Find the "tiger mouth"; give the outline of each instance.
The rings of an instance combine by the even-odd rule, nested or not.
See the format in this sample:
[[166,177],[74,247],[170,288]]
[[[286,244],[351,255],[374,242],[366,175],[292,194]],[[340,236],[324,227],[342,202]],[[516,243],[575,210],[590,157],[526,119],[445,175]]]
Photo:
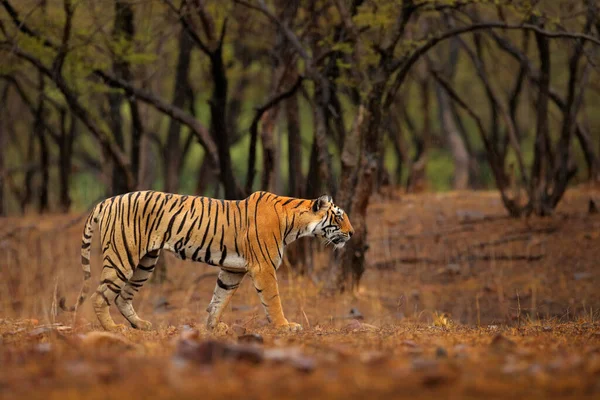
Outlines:
[[343,244],[350,238],[348,238],[344,236],[338,236],[330,240],[335,244]]

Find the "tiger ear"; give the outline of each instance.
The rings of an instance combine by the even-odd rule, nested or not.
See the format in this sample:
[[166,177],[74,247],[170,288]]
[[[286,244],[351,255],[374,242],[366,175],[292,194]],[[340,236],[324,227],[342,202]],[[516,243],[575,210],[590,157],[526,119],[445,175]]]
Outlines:
[[318,211],[327,207],[333,202],[333,200],[330,196],[326,195],[321,195],[318,199],[314,200],[312,207],[313,212],[318,212]]

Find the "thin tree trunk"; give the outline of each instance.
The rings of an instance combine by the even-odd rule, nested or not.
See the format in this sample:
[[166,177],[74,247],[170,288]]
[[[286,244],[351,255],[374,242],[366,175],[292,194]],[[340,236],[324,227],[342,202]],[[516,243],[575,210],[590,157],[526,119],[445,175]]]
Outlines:
[[275,178],[276,172],[276,146],[274,138],[275,125],[278,115],[278,106],[275,106],[264,114],[262,120],[262,128],[260,131],[262,147],[263,163],[261,183],[261,190],[274,191]]
[[365,101],[363,123],[358,119],[356,125],[357,130],[360,130],[360,141],[362,149],[356,184],[353,190],[347,191],[352,193],[352,205],[349,213],[355,233],[351,241],[343,253],[342,272],[338,277],[336,287],[341,290],[356,289],[365,270],[365,257],[368,247],[366,217],[367,209],[371,195],[377,179],[377,161],[380,157],[381,141],[382,98],[385,87],[385,82],[377,82],[366,96]]
[[9,83],[5,83],[2,89],[0,99],[0,104],[3,105],[0,109],[0,149],[2,149],[0,152],[0,217],[6,216],[5,195],[5,186],[4,182],[5,180],[4,176],[5,172],[5,163],[4,158],[8,143],[5,132],[5,127],[4,123],[5,119],[6,109],[4,105],[6,105],[6,101],[8,97],[9,87]]
[[71,170],[73,150],[73,144],[77,130],[77,120],[73,114],[70,114],[70,125],[67,130],[67,112],[65,111],[61,113],[61,128],[59,140],[59,178],[60,204],[62,212],[68,212],[71,205],[71,199],[69,193],[69,183]]
[[288,158],[289,186],[288,191],[292,197],[301,197],[303,192],[302,185],[303,178],[302,169],[302,154],[301,131],[301,123],[299,115],[299,111],[298,96],[295,94],[285,101],[285,107],[287,124],[288,138]]
[[[164,158],[164,188],[166,192],[176,193],[179,188],[179,175],[181,170],[182,160],[182,151],[180,141],[181,123],[171,118],[168,130]],[[176,69],[172,104],[179,108],[184,108],[188,89],[189,91],[189,79],[188,77],[190,65],[191,52],[193,47],[193,42],[184,28],[180,31],[179,44],[179,51]]]
[[423,118],[423,124],[421,132],[421,147],[418,151],[416,156],[412,164],[407,183],[407,191],[418,191],[423,189],[426,184],[426,167],[431,134],[430,121],[430,102],[429,85],[427,79],[420,79],[421,107]]
[[38,103],[36,108],[35,123],[34,129],[38,138],[40,157],[40,163],[41,177],[39,199],[39,212],[42,213],[49,211],[49,168],[50,170],[49,152],[45,128],[45,121],[46,113],[44,97],[45,85],[45,81],[41,71],[38,75]]
[[[577,39],[574,51],[569,60],[569,77],[565,104],[566,110],[563,117],[563,122],[557,150],[554,175],[554,183],[549,201],[551,209],[554,209],[559,202],[567,188],[569,182],[576,172],[576,166],[572,165],[571,152],[571,145],[576,126],[575,122],[581,101],[577,97],[576,88],[577,90],[578,68],[579,62],[583,53],[584,42]],[[589,32],[592,22],[596,18],[596,14],[589,15],[592,10],[591,5],[588,11],[588,19],[585,33]],[[592,0],[587,1],[592,4]]]
[[436,88],[436,92],[439,108],[440,118],[441,124],[444,128],[446,134],[446,138],[454,161],[454,173],[452,185],[454,190],[463,190],[468,188],[469,182],[469,155],[465,144],[456,124],[448,96],[441,87],[437,83]]
[[600,162],[598,158],[594,152],[593,146],[593,142],[588,132],[583,130],[578,124],[575,131],[576,136],[579,142],[580,146],[585,158],[588,169],[588,179],[592,182],[600,182]]
[[[35,168],[28,168],[25,173],[24,180],[24,188],[22,192],[23,194],[20,200],[21,212],[25,214],[28,204],[30,204],[33,193],[32,187],[33,183],[33,179],[35,174]],[[36,140],[35,128],[33,125],[31,132],[29,136],[28,142],[26,160],[26,164],[32,164],[35,157],[35,138]]]
[[218,185],[218,181],[215,170],[214,166],[210,158],[206,154],[202,160],[198,173],[198,179],[196,188],[195,193],[199,195],[206,195],[211,185],[214,184]]
[[547,144],[549,133],[548,112],[550,73],[550,57],[549,42],[547,38],[539,33],[535,33],[536,40],[540,62],[539,91],[537,102],[537,118],[536,133],[534,147],[534,160],[532,165],[531,184],[531,190],[532,198],[530,199],[532,210],[538,215],[546,215],[549,211],[545,206],[547,195],[546,189],[547,187],[546,181],[548,164]]
[[309,168],[306,181],[305,190],[305,198],[317,198],[320,194],[322,185],[321,181],[321,177],[319,173],[318,150],[316,132],[313,136],[313,140],[312,144],[309,164]]
[[[133,11],[131,7],[127,2],[120,0],[116,0],[114,4],[115,20],[112,35],[116,43],[130,43],[133,37]],[[121,113],[121,107],[125,96],[119,91],[114,91],[108,94],[110,128],[116,144],[120,150],[124,152],[125,148],[125,139],[123,129],[123,119]],[[127,192],[129,188],[124,176],[120,173],[119,169],[112,167],[112,183],[111,194],[115,195]],[[127,79],[126,74],[128,67],[128,63],[122,60],[121,54],[114,54],[112,67],[114,75],[119,79]],[[121,52],[124,49],[117,49]]]
[[242,197],[235,178],[232,167],[227,119],[226,115],[228,82],[222,56],[222,40],[215,51],[211,53],[211,67],[213,82],[213,93],[210,101],[211,117],[211,128],[212,136],[217,144],[219,159],[219,168],[221,176],[221,181],[225,190],[225,197],[228,199],[238,199]]
[[336,187],[331,164],[331,158],[328,145],[327,125],[326,114],[325,110],[326,106],[321,98],[325,95],[316,93],[313,110],[313,120],[316,140],[317,160],[318,171],[320,176],[319,181],[327,185],[326,191],[335,197],[336,194]]
[[395,153],[396,153],[396,166],[394,172],[394,176],[393,183],[398,186],[401,185],[403,169],[408,163],[408,157],[406,147],[402,135],[402,128],[397,117],[395,116],[388,115],[389,126],[388,135]]

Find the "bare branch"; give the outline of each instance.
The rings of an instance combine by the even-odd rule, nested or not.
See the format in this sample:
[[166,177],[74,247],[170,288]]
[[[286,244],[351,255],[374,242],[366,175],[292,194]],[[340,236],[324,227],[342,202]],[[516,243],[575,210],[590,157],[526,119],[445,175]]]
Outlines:
[[73,15],[74,14],[74,10],[71,3],[71,0],[63,0],[63,7],[65,14],[66,18],[63,30],[62,41],[55,59],[53,62],[52,69],[57,73],[61,73],[68,50],[68,47],[71,36]]
[[[204,42],[192,27],[190,22],[182,12],[182,10],[176,8],[174,4],[169,0],[163,0],[163,2],[169,6],[173,12],[175,12],[184,28],[188,33],[195,43],[204,53],[210,57],[212,53],[211,49]],[[182,7],[188,4],[185,1],[182,5]]]
[[[36,113],[36,107],[31,99],[27,95],[18,80],[12,76],[8,75],[0,75],[0,78],[4,79],[14,87],[22,101],[26,105],[33,117]],[[53,127],[48,124],[47,123],[46,119],[42,119],[42,123],[44,128],[54,141],[58,143],[59,139],[59,135],[55,132]],[[44,100],[48,98],[42,93]]]
[[258,0],[259,6],[256,6],[247,2],[243,0],[233,0],[237,3],[249,8],[259,11],[269,18],[269,19],[279,27],[289,41],[295,48],[299,55],[306,61],[310,64],[312,61],[312,59],[306,51],[295,34],[268,8],[263,0]]
[[390,65],[389,70],[392,72],[399,70],[392,86],[389,90],[383,103],[385,108],[388,108],[393,102],[394,95],[398,90],[404,81],[409,71],[419,58],[432,48],[442,41],[461,34],[479,30],[496,28],[500,29],[517,30],[530,30],[551,38],[558,38],[579,39],[589,41],[594,43],[600,46],[600,39],[589,35],[569,32],[552,32],[531,24],[526,24],[514,25],[496,21],[489,22],[478,22],[471,25],[450,30],[428,40],[411,53],[408,57],[403,57]]
[[7,49],[18,57],[27,61],[38,69],[42,73],[53,81],[62,94],[75,115],[80,119],[108,152],[125,175],[127,182],[133,186],[134,178],[129,167],[130,163],[127,157],[102,129],[94,123],[93,119],[85,108],[81,105],[77,96],[68,86],[61,75],[56,74],[51,69],[47,67],[37,58],[15,46]]
[[181,123],[189,127],[204,148],[208,155],[212,158],[216,166],[218,163],[217,148],[208,131],[201,123],[183,110],[168,103],[152,93],[135,87],[129,82],[110,75],[100,70],[95,70],[94,74],[103,80],[109,86],[115,88],[119,88],[123,90],[130,96],[134,96],[144,102],[151,105],[160,111]]
[[260,107],[256,109],[256,112],[251,124],[250,130],[251,138],[246,185],[245,189],[247,194],[250,193],[253,184],[255,173],[256,142],[258,137],[258,125],[264,113],[276,105],[283,100],[292,96],[298,89],[301,85],[305,77],[299,76],[291,88],[273,97]]

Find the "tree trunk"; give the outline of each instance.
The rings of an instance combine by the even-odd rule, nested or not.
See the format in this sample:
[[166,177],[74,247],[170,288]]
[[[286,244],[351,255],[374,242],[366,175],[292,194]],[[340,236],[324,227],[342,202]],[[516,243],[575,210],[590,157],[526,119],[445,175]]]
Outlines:
[[276,122],[278,115],[278,106],[275,106],[268,111],[263,115],[260,133],[261,137],[263,161],[263,168],[260,189],[267,191],[274,191],[276,164],[276,146],[274,138],[274,134]]
[[590,182],[600,182],[600,162],[598,158],[594,152],[593,146],[593,142],[588,132],[578,125],[576,128],[575,133],[585,158],[588,169],[588,178]]
[[299,115],[299,107],[297,95],[294,95],[285,101],[285,107],[287,124],[288,138],[288,175],[289,185],[288,191],[291,197],[302,197],[303,190],[302,187],[303,176],[302,171],[302,153],[301,130],[301,121]]
[[[299,198],[303,196],[302,150],[301,133],[301,122],[299,114],[298,96],[295,94],[286,100],[284,105],[285,109],[288,138],[288,192],[290,196]],[[310,250],[311,241],[305,240],[298,240],[290,245],[286,251],[286,255],[291,265],[296,266],[296,272],[301,275],[308,275],[312,273],[312,254]]]
[[313,140],[311,148],[311,152],[310,156],[309,167],[305,188],[305,197],[310,199],[311,198],[316,198],[320,195],[322,188],[321,178],[319,172],[318,153],[317,136],[316,131],[313,136]]
[[49,152],[45,128],[45,123],[46,113],[44,96],[45,86],[45,81],[41,71],[38,75],[38,103],[36,109],[34,128],[38,140],[40,156],[40,167],[41,177],[39,199],[39,212],[42,213],[49,211],[49,172],[50,167]]
[[550,75],[550,57],[549,42],[547,38],[539,33],[535,33],[540,62],[539,91],[537,102],[536,120],[537,119],[535,140],[534,147],[534,160],[532,165],[531,182],[530,181],[532,198],[530,199],[532,211],[538,215],[545,215],[550,212],[545,206],[547,199],[546,185],[548,164],[547,143],[549,136],[548,111]]
[[389,126],[388,135],[396,156],[396,165],[392,183],[398,186],[401,185],[402,179],[403,167],[408,164],[408,159],[407,150],[402,135],[402,128],[399,122],[398,117],[389,115],[387,117]]
[[436,92],[439,109],[441,125],[445,131],[447,140],[454,162],[454,173],[452,186],[454,190],[464,190],[468,188],[469,182],[469,161],[470,157],[465,144],[459,131],[450,105],[450,100],[442,88],[437,83]]
[[[380,157],[379,153],[381,148],[381,122],[382,98],[386,83],[380,81],[374,85],[366,97],[365,101],[363,122],[360,121],[360,110],[355,129],[360,132],[360,141],[362,150],[358,167],[357,180],[355,186],[346,192],[352,197],[349,214],[355,233],[344,252],[342,268],[337,280],[337,288],[341,290],[350,289],[356,289],[365,269],[365,255],[368,248],[366,217],[368,204],[377,178],[377,161]],[[346,141],[352,141],[349,137]]]
[[[183,159],[180,141],[181,124],[172,118],[169,125],[164,156],[164,188],[166,192],[176,193],[179,188],[179,176]],[[172,104],[179,108],[184,108],[189,88],[189,80],[188,76],[189,72],[191,52],[193,47],[193,42],[184,28],[180,31],[179,44],[179,52],[175,75]]]
[[556,207],[567,188],[569,182],[576,172],[576,166],[572,165],[571,152],[571,145],[576,126],[576,118],[580,104],[577,100],[576,95],[576,91],[578,71],[578,66],[580,59],[583,54],[583,42],[578,40],[575,46],[574,52],[569,61],[569,77],[565,105],[566,109],[563,118],[563,122],[556,155],[554,178],[554,182],[549,201],[549,205],[552,210]]
[[216,174],[215,168],[210,158],[206,154],[202,160],[198,173],[198,179],[196,188],[195,193],[199,195],[206,195],[211,185],[214,184],[218,186],[218,177]]
[[68,212],[71,204],[71,199],[69,193],[69,182],[71,170],[73,150],[73,144],[77,130],[77,120],[73,114],[70,114],[70,125],[67,130],[67,112],[61,112],[61,128],[59,140],[59,176],[60,206],[62,212]]
[[332,196],[336,196],[336,187],[331,164],[331,158],[328,145],[327,124],[325,108],[327,107],[321,98],[325,95],[317,93],[313,108],[313,119],[315,134],[315,139],[317,154],[317,162],[319,177],[319,181],[327,185],[326,191]]
[[243,197],[233,173],[230,151],[230,145],[228,127],[226,114],[227,106],[227,98],[228,82],[222,56],[222,47],[223,43],[221,38],[221,41],[215,50],[210,54],[211,62],[211,70],[213,81],[213,93],[210,101],[211,119],[211,130],[212,136],[217,145],[219,158],[219,168],[221,181],[225,190],[225,197],[231,200]]
[[[0,149],[4,149],[0,153],[0,217],[6,216],[5,195],[5,187],[4,180],[5,182],[4,174],[6,173],[5,168],[4,155],[5,157],[5,151],[8,141],[6,137],[4,124],[5,118],[4,114],[7,112],[4,106],[0,111]],[[8,97],[9,87],[7,82],[3,87],[1,93],[0,100],[0,104],[5,104]]]
[[[421,107],[423,118],[423,124],[421,132],[420,145],[420,149],[418,146],[416,155],[412,163],[407,182],[407,191],[411,192],[423,190],[426,185],[426,170],[428,151],[430,144],[431,131],[430,124],[430,98],[428,81],[426,78],[420,80],[421,102]],[[414,132],[415,136],[418,133]]]
[[[116,0],[114,4],[115,20],[112,35],[115,42],[121,44],[123,41],[129,45],[134,35],[133,20],[133,11],[130,4],[121,0]],[[123,129],[123,119],[121,113],[121,107],[125,96],[119,91],[114,90],[108,94],[109,112],[109,125],[116,144],[120,150],[124,152],[125,148],[125,139]],[[110,191],[112,195],[121,194],[129,191],[130,189],[125,178],[119,169],[112,167],[112,187]],[[119,79],[127,80],[126,73],[128,67],[128,63],[122,60],[122,54],[113,54],[113,63],[112,67],[114,75]],[[123,48],[119,48],[118,52],[124,52]]]
[[[361,257],[363,251],[358,252],[356,259],[347,252],[355,253],[354,247],[356,243],[356,233],[361,229],[359,238],[358,249],[363,249],[366,238],[366,233],[363,220],[358,217],[355,221],[355,215],[353,207],[353,199],[356,194],[357,180],[360,168],[360,162],[361,148],[364,143],[362,140],[366,114],[365,107],[361,104],[358,109],[352,128],[347,134],[341,157],[341,181],[339,191],[337,198],[337,204],[344,209],[346,213],[350,216],[355,232],[352,242],[348,244],[351,248],[347,249],[345,248],[333,254],[329,270],[329,275],[327,280],[331,290],[345,290],[348,285],[353,286],[358,283],[358,279],[355,284],[350,277],[352,276],[352,267],[347,269],[347,265],[352,266],[354,262],[359,262],[364,261],[364,256]],[[360,266],[357,272],[362,275]]]

